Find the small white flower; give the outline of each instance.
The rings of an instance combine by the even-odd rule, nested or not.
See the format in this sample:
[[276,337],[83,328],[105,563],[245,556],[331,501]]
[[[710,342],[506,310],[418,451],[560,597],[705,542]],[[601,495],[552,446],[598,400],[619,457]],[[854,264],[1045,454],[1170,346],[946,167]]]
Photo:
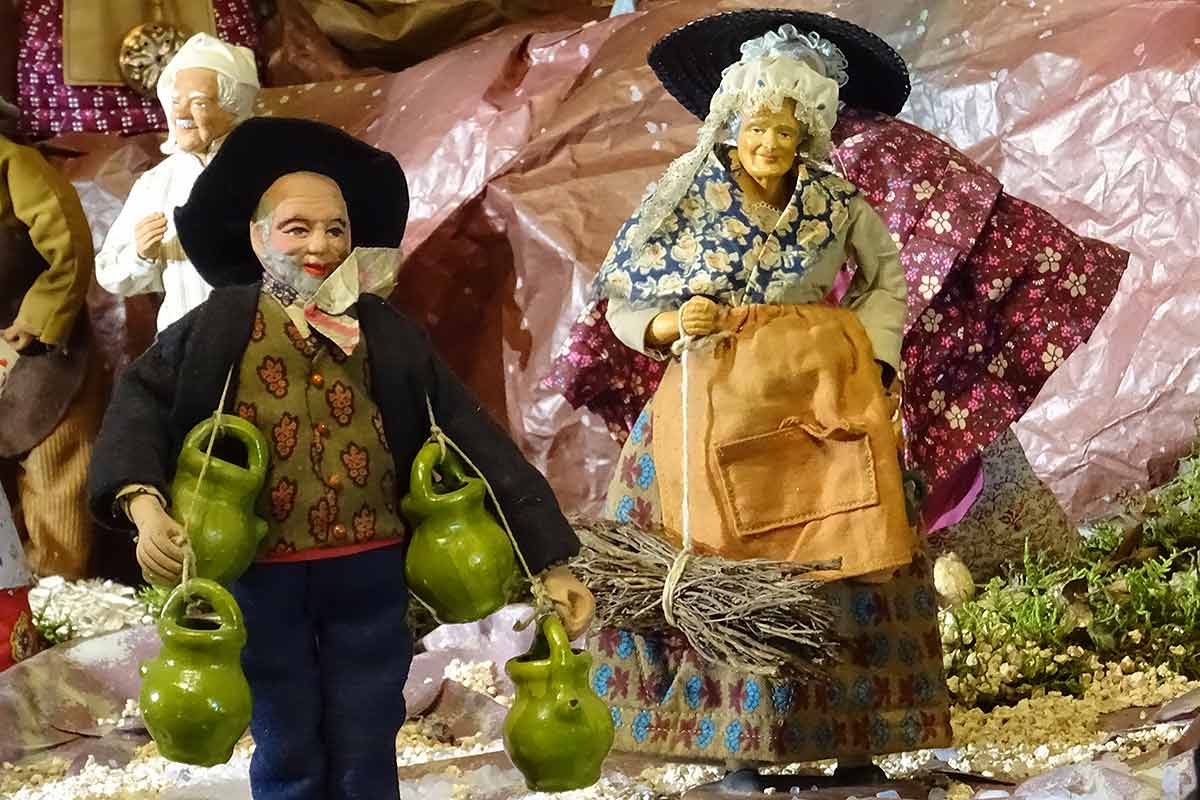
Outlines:
[[936,277],[929,275],[922,276],[919,292],[922,297],[927,300],[931,300],[941,289],[940,281]]
[[928,181],[924,180],[913,186],[914,193],[918,200],[925,201],[931,198],[936,191],[936,187]]
[[1042,360],[1045,367],[1048,372],[1052,372],[1064,363],[1064,351],[1062,347],[1054,344],[1049,344],[1046,350],[1042,355]]
[[945,418],[949,421],[951,429],[958,430],[965,429],[967,420],[970,414],[969,409],[962,409],[955,404],[951,406],[949,410],[945,412]]
[[1006,277],[1002,279],[1000,278],[993,279],[987,293],[990,300],[995,301],[1000,299],[1005,296],[1011,287],[1013,282],[1011,277]]
[[947,165],[950,170],[961,172],[966,172],[967,169],[956,161],[952,160]]
[[968,347],[968,353],[975,354],[981,352],[983,348],[981,343],[974,343]]
[[949,232],[952,228],[949,211],[932,211],[929,219],[926,224],[929,227],[934,229],[935,233],[940,234]]
[[937,312],[932,308],[927,308],[921,317],[922,326],[927,332],[934,333],[939,332],[941,323],[944,318],[943,314]]
[[659,277],[657,285],[657,290],[660,295],[670,296],[679,293],[684,287],[684,281],[681,275],[672,273]]
[[721,249],[709,250],[704,255],[704,264],[711,270],[719,272],[729,272],[732,267],[731,259],[729,253]]
[[1035,256],[1035,261],[1038,265],[1039,272],[1043,274],[1048,273],[1057,273],[1060,269],[1062,258],[1062,254],[1048,246]]
[[1068,289],[1072,297],[1080,297],[1086,295],[1087,291],[1086,287],[1087,275],[1080,275],[1070,271],[1067,278],[1063,283],[1064,288]]
[[931,398],[928,402],[928,408],[936,414],[941,414],[945,409],[945,396],[944,392],[935,389],[931,394]]
[[1002,353],[997,353],[992,359],[988,367],[988,371],[1000,378],[1003,378],[1008,364],[1007,360]]
[[619,297],[628,297],[632,289],[632,279],[628,272],[616,270],[607,278],[607,285],[609,290]]

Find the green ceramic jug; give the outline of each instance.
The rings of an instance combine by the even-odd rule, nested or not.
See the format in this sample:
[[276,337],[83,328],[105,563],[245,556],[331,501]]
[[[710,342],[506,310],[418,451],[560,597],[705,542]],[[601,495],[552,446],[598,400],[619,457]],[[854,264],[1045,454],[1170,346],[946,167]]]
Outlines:
[[[482,619],[505,605],[519,581],[514,551],[510,539],[485,506],[485,485],[481,478],[468,475],[458,457],[432,440],[423,446],[412,463],[409,494],[402,499],[401,511],[414,529],[407,552],[405,572],[410,591],[431,608],[441,623],[464,623]],[[442,479],[435,484],[435,469]]]
[[[139,666],[142,679],[140,702],[145,724],[164,758],[201,767],[227,762],[251,718],[251,692],[241,667],[240,655],[247,636],[240,610],[231,594],[213,580],[193,579],[175,589],[165,604],[158,624],[162,647],[158,657]],[[200,597],[211,605],[217,619],[184,617],[187,600]]]
[[573,650],[559,617],[550,614],[542,620],[536,640],[528,653],[507,662],[506,670],[516,687],[514,702],[506,718],[504,729],[505,750],[532,790],[542,792],[562,792],[589,787],[599,780],[603,763],[613,743],[614,727],[609,708],[591,687],[589,680],[591,657],[586,651]]
[[177,460],[177,469],[171,485],[172,517],[187,528],[196,559],[195,575],[228,585],[242,575],[252,562],[267,531],[267,523],[255,515],[255,505],[264,482],[269,462],[269,449],[264,435],[254,425],[238,416],[222,414],[218,437],[229,436],[245,446],[247,466],[243,467],[215,457],[211,459],[198,495],[196,489],[212,429],[213,419],[209,418],[195,426],[186,437]]

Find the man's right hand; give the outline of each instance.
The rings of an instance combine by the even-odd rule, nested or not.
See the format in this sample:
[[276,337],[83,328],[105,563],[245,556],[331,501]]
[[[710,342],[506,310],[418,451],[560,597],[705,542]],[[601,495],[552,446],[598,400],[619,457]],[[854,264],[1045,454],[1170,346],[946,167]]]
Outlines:
[[136,526],[138,533],[136,556],[145,577],[150,583],[173,585],[179,582],[184,558],[184,530],[165,510],[157,497],[149,494],[142,494],[133,498],[129,506],[129,516]]
[[134,233],[137,255],[146,260],[157,260],[161,243],[166,233],[167,227],[167,218],[165,214],[156,212],[145,217],[135,224]]

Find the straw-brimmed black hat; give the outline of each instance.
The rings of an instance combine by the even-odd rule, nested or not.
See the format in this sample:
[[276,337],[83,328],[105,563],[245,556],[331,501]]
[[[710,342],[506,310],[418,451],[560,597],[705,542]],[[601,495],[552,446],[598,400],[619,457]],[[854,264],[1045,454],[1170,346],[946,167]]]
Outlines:
[[666,89],[690,112],[702,119],[707,116],[712,97],[720,85],[722,71],[741,58],[740,47],[744,43],[788,23],[802,32],[814,32],[836,44],[847,58],[849,80],[838,95],[848,106],[879,111],[895,116],[902,108],[911,90],[907,67],[897,52],[878,36],[854,24],[825,14],[781,9],[751,9],[721,13],[696,20],[666,35],[649,51],[648,62]]
[[408,192],[405,176],[394,156],[371,146],[333,126],[309,120],[259,117],[244,121],[233,130],[193,186],[188,201],[175,210],[176,229],[185,254],[203,278],[215,287],[253,283],[261,278],[262,269],[250,245],[249,224],[262,195],[281,176],[296,172],[312,172],[327,176],[339,185],[348,209],[352,242],[355,247],[398,247],[404,234],[408,210]]

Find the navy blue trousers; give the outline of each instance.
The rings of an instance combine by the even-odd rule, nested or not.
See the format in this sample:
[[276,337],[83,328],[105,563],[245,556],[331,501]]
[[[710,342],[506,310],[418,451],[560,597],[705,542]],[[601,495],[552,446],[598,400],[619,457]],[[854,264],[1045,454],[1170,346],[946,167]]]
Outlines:
[[404,577],[404,548],[398,545],[342,557],[283,564],[255,564],[231,587],[244,615],[249,637],[241,660],[254,697],[251,730],[256,746],[249,769],[254,800],[399,800],[394,740],[406,717],[403,690],[414,650],[406,621],[408,594]]

